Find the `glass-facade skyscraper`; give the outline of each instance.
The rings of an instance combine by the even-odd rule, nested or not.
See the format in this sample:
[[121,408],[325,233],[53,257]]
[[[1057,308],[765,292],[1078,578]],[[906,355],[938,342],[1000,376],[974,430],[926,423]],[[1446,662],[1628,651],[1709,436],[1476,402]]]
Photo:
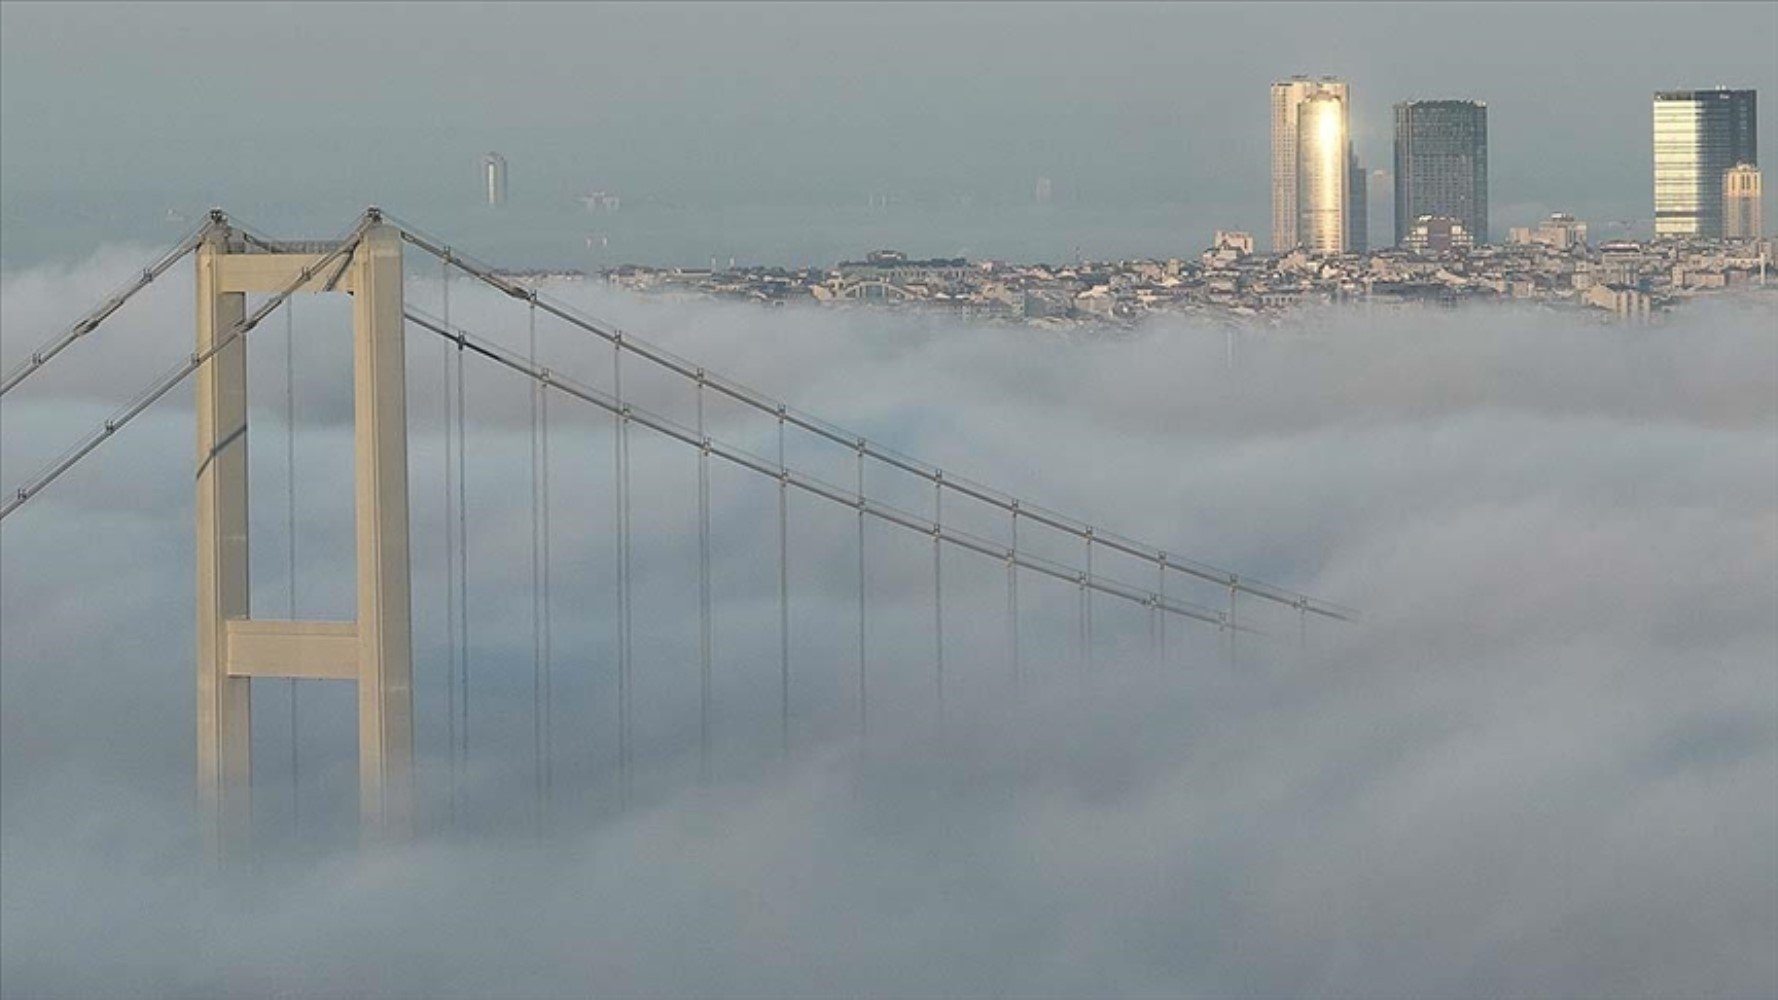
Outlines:
[[1723,175],[1739,163],[1757,165],[1756,91],[1720,88],[1709,90],[1656,92],[1653,103],[1653,143],[1655,230],[1657,236],[1723,237]]
[[1296,169],[1297,244],[1316,255],[1345,253],[1350,235],[1349,190],[1352,157],[1348,140],[1346,98],[1331,92],[1319,92],[1302,101],[1297,108],[1298,127]]
[[1298,202],[1299,186],[1299,109],[1310,98],[1321,93],[1338,99],[1342,109],[1340,129],[1343,142],[1349,134],[1349,118],[1347,114],[1350,97],[1347,83],[1332,77],[1323,77],[1315,81],[1303,75],[1272,83],[1270,94],[1272,171],[1272,247],[1275,252],[1287,252],[1308,241],[1299,231],[1301,219]]
[[1394,108],[1394,242],[1401,244],[1420,216],[1445,217],[1459,221],[1478,245],[1489,240],[1487,109],[1485,103],[1466,100],[1428,100],[1397,103]]
[[1369,251],[1368,224],[1368,174],[1359,162],[1349,143],[1348,152],[1347,236],[1345,252],[1362,254]]

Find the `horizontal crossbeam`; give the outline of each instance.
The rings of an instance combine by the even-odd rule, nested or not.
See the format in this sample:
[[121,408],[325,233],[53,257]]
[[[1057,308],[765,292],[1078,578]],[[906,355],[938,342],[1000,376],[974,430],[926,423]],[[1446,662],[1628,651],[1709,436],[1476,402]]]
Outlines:
[[231,619],[226,623],[227,643],[226,658],[228,675],[236,677],[355,680],[359,678],[359,638],[356,623],[350,622]]
[[218,291],[257,294],[281,292],[289,288],[292,293],[353,292],[347,261],[341,261],[332,267],[334,253],[262,253],[257,254],[219,254],[216,259]]

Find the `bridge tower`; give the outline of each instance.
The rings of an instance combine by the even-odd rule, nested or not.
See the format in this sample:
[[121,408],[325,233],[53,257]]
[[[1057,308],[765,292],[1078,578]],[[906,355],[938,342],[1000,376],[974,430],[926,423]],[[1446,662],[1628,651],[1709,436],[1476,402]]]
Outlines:
[[357,682],[360,805],[364,836],[371,841],[402,841],[413,832],[413,728],[402,257],[400,235],[371,208],[347,256],[334,244],[267,244],[231,230],[220,212],[196,254],[196,350],[207,351],[245,319],[247,293],[344,292],[353,298],[357,618],[349,622],[253,619],[249,603],[247,379],[246,337],[237,337],[197,371],[197,776],[206,843],[217,857],[245,841],[251,829],[250,685],[254,678],[343,679]]

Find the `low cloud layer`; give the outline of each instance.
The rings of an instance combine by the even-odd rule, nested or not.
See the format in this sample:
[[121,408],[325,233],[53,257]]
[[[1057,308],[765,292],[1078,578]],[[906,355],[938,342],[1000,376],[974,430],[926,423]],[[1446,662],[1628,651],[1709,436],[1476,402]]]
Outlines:
[[[305,686],[294,828],[284,685],[255,692],[260,863],[221,879],[202,874],[191,835],[191,433],[188,395],[176,394],[4,525],[1,541],[0,965],[7,995],[907,995],[1766,996],[1778,988],[1778,675],[1778,350],[1769,302],[1700,302],[1650,330],[1510,309],[1312,313],[1280,331],[1227,333],[1184,324],[1089,336],[971,327],[890,314],[660,303],[580,288],[561,295],[683,355],[928,461],[1138,538],[1364,610],[1358,626],[1311,623],[1303,646],[1292,614],[1242,604],[1264,636],[1244,639],[1233,665],[1216,635],[1175,623],[1157,664],[1145,612],[1096,600],[1092,657],[1079,663],[1071,588],[1020,579],[1025,687],[1011,694],[1002,568],[953,551],[945,557],[947,713],[941,732],[933,714],[930,542],[869,526],[871,737],[855,739],[856,527],[850,513],[792,500],[793,754],[778,762],[775,501],[772,486],[730,468],[715,472],[716,782],[697,785],[695,464],[680,448],[637,438],[637,801],[621,812],[612,793],[610,420],[559,398],[551,403],[554,794],[546,837],[530,830],[532,692],[527,392],[510,374],[470,369],[471,582],[477,739],[454,833],[447,824],[440,346],[419,332],[410,339],[419,736],[428,837],[411,849],[364,857],[353,850],[350,692]],[[190,286],[183,271],[5,402],[4,484],[9,488],[188,347]],[[345,317],[299,307],[299,614],[340,617],[350,609]],[[280,323],[254,334],[255,611],[281,616],[287,604]],[[147,255],[118,250],[76,267],[0,278],[7,364]],[[452,319],[514,345],[525,342],[523,308],[456,287]],[[541,349],[552,365],[603,385],[609,350],[542,321]],[[691,395],[626,366],[638,402],[689,423]],[[772,425],[712,406],[713,434],[770,455]],[[791,460],[848,485],[851,456],[792,439]],[[930,493],[873,470],[872,490],[923,513]],[[946,518],[997,538],[1005,520],[958,504]],[[437,284],[414,279],[409,302],[438,313]],[[1077,544],[1026,537],[1046,557],[1079,559]],[[1101,571],[1147,585],[1152,571],[1104,560]]]

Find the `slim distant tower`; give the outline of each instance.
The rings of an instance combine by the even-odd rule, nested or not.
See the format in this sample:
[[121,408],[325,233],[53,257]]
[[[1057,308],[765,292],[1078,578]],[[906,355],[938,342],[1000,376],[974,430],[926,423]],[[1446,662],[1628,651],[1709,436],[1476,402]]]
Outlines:
[[486,202],[488,206],[501,207],[507,203],[507,160],[497,152],[489,152],[483,156],[481,162]]
[[1346,252],[1361,254],[1368,252],[1368,176],[1348,143],[1348,187]]
[[1345,252],[1349,236],[1348,225],[1350,166],[1351,155],[1346,130],[1346,100],[1332,92],[1319,92],[1304,100],[1297,108],[1296,202],[1297,206],[1296,244],[1314,254],[1337,254]]
[[1724,175],[1737,164],[1757,165],[1756,91],[1719,88],[1713,90],[1656,92],[1653,104],[1653,143],[1655,224],[1657,236],[1686,236],[1717,238],[1724,235],[1723,196]]
[[[1298,143],[1298,108],[1310,96],[1320,93],[1330,94],[1340,99],[1343,108],[1349,98],[1348,87],[1344,82],[1331,77],[1314,80],[1301,75],[1271,85],[1272,178],[1272,248],[1274,252],[1286,252],[1299,246],[1297,193]],[[1348,134],[1347,122],[1342,120],[1342,134]]]
[[1763,236],[1761,202],[1761,174],[1758,168],[1748,163],[1740,163],[1723,174],[1723,237],[1731,239],[1756,239]]
[[1488,243],[1487,107],[1483,102],[1464,100],[1429,100],[1398,103],[1394,109],[1394,240],[1399,246],[1421,216],[1458,220],[1476,243]]

